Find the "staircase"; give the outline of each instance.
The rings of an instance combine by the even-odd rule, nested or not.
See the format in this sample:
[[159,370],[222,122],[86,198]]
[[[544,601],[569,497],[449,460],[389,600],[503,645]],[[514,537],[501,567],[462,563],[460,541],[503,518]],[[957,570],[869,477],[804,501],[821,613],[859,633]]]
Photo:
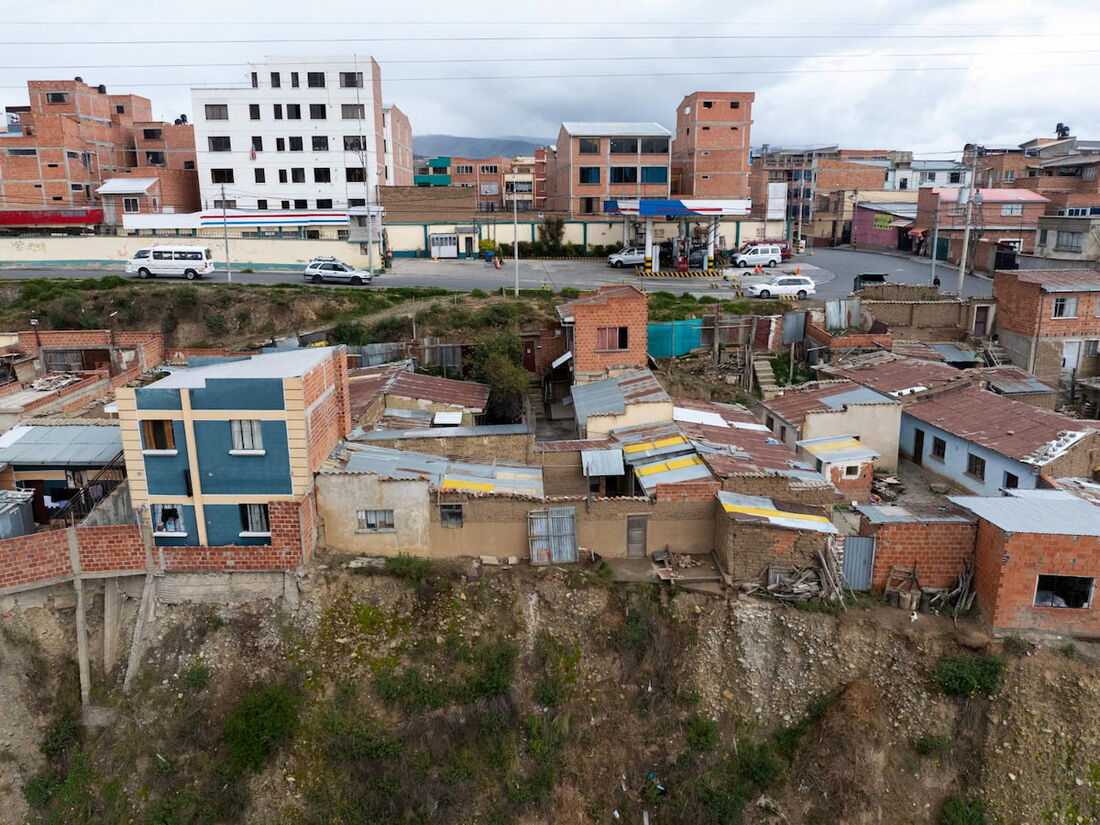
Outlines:
[[999,343],[992,341],[987,341],[982,348],[982,352],[987,366],[998,366],[1011,363],[1011,359],[1007,351]]
[[768,400],[776,396],[781,392],[781,388],[777,385],[770,361],[767,357],[753,358],[753,371],[757,385],[764,400]]

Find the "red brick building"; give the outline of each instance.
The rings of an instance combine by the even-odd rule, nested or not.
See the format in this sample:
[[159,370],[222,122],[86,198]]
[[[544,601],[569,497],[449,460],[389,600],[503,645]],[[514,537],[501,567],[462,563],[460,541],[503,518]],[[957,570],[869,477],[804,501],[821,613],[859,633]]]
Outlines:
[[891,568],[916,569],[920,586],[933,588],[950,587],[955,584],[966,560],[973,558],[976,529],[974,518],[960,509],[925,505],[906,504],[888,505],[863,504],[856,508],[860,514],[859,536],[874,538],[875,542],[870,580],[872,592],[881,593],[885,587]]
[[683,99],[677,109],[677,125],[671,148],[672,192],[688,198],[743,199],[750,197],[749,168],[751,109],[756,94],[750,92],[694,92]]
[[1097,355],[1100,338],[1100,271],[1092,269],[1034,270],[999,271],[994,274],[993,295],[999,305],[996,323],[999,342],[1008,352],[1014,364],[1034,374],[1041,380],[1069,385],[1075,380],[1100,375],[1100,365]]
[[643,291],[631,285],[600,287],[597,291],[582,294],[579,298],[557,307],[557,313],[566,332],[567,345],[573,356],[574,379],[576,383],[599,380],[624,371],[644,368],[647,364],[648,298]]

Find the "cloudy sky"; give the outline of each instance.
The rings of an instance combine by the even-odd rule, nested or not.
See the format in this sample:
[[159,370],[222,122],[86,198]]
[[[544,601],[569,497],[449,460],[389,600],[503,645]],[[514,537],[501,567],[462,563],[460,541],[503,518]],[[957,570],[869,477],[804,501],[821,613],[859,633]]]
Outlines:
[[0,5],[0,105],[24,105],[26,80],[81,75],[87,82],[146,95],[164,120],[191,110],[190,86],[245,83],[249,62],[286,54],[371,54],[382,64],[384,97],[408,113],[415,133],[553,138],[561,120],[655,120],[672,128],[676,104],[694,89],[756,91],[752,143],[791,146],[838,143],[853,148],[911,149],[928,156],[958,151],[964,143],[1015,144],[1036,135],[1052,135],[1056,122],[1068,122],[1079,137],[1100,138],[1100,47],[1100,2],[1083,0],[779,0],[751,5],[727,0],[557,0],[546,2],[408,0],[401,2],[334,0],[311,6],[295,0],[268,0],[262,5],[234,0],[199,0],[161,5],[143,0],[1,0]]

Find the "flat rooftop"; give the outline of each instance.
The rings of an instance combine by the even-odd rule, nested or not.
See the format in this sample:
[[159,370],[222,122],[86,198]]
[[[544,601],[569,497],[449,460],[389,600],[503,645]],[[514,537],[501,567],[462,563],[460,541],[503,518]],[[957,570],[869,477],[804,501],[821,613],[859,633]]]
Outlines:
[[173,370],[167,376],[145,386],[160,389],[204,388],[208,379],[279,379],[303,376],[318,365],[331,358],[334,352],[343,347],[308,347],[261,354],[241,359]]
[[1006,532],[1074,536],[1100,536],[1100,507],[1067,491],[1059,490],[1013,490],[1010,495],[997,497],[949,496],[949,500]]

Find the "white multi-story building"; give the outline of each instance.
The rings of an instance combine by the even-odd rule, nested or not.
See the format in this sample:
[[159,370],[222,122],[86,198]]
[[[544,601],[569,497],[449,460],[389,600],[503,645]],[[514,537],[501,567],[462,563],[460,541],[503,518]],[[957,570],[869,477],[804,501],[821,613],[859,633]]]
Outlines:
[[387,178],[380,67],[371,57],[280,57],[250,66],[250,85],[244,87],[192,88],[197,162],[203,210],[222,208],[235,210],[342,210],[378,203],[377,186],[397,183]]

